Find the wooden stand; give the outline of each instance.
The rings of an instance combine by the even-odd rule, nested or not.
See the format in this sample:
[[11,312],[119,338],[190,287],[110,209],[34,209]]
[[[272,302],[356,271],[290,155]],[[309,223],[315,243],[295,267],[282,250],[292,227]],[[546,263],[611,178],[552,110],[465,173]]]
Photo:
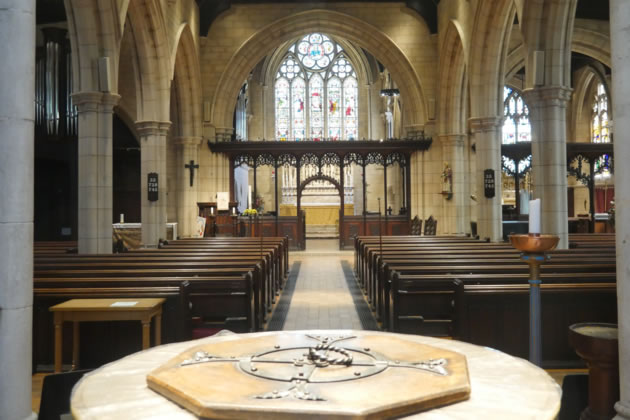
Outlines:
[[597,420],[612,419],[615,415],[614,405],[619,399],[619,378],[617,325],[601,323],[580,323],[569,326],[569,342],[579,356],[586,362],[589,369],[589,399],[588,407],[581,413],[580,420]]

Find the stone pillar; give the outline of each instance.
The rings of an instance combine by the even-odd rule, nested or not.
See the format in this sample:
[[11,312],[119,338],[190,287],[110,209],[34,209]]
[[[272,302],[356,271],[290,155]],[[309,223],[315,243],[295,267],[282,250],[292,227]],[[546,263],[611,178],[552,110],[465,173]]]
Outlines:
[[[630,3],[626,0],[612,0],[610,4],[610,23],[612,70],[612,98],[616,137],[614,144],[614,153],[620,163],[615,166],[615,179],[620,180],[630,179],[630,167],[623,161],[630,156],[630,79]],[[616,420],[630,420],[630,414],[630,227],[630,183],[619,182],[615,184],[616,223],[617,291],[619,356],[620,382],[620,400],[615,406],[617,413]]]
[[78,184],[78,249],[81,254],[112,254],[113,191],[113,107],[118,103],[120,96],[116,94],[97,92],[82,92],[71,95],[78,109],[78,171],[79,175]]
[[[167,190],[166,163],[166,138],[171,122],[141,121],[136,123],[137,130],[140,138],[141,150],[141,211],[142,233],[142,246],[148,248],[154,248],[158,246],[159,239],[166,239],[167,206],[166,197]],[[158,173],[158,201],[148,201],[148,173]]]
[[453,193],[450,199],[444,198],[444,234],[458,234],[463,235],[466,231],[466,222],[465,218],[466,210],[465,192],[467,192],[465,172],[465,162],[464,157],[465,135],[461,134],[440,135],[440,141],[442,145],[442,153],[443,159],[450,167],[452,171],[452,187]]
[[190,169],[185,167],[193,161],[195,166],[199,164],[198,153],[198,149],[202,139],[201,137],[180,137],[174,141],[179,146],[178,154],[180,158],[177,165],[178,179],[177,219],[178,225],[178,232],[181,237],[192,237],[196,226],[196,219],[198,212],[197,201],[197,191],[200,180],[199,169],[193,169],[193,186],[190,185]]
[[[474,141],[476,145],[477,169],[476,173],[478,213],[478,234],[482,239],[488,238],[493,242],[502,241],[501,176],[501,162],[500,137],[499,132],[502,121],[502,117],[489,117],[485,118],[470,118],[471,129],[474,134]],[[493,170],[495,179],[495,194],[493,198],[486,198],[484,192],[484,172],[487,168]]]
[[0,8],[0,54],[5,60],[0,69],[0,162],[0,260],[0,379],[0,419],[19,419],[34,418],[31,408],[31,368],[33,292],[32,288],[34,151],[34,91],[35,49],[35,0],[2,0]]
[[567,104],[571,97],[572,89],[564,87],[538,87],[524,91],[524,97],[529,108],[532,128],[532,174],[534,198],[541,198],[541,207],[542,233],[558,235],[560,239],[557,249],[568,249],[567,171],[566,154],[566,114]]

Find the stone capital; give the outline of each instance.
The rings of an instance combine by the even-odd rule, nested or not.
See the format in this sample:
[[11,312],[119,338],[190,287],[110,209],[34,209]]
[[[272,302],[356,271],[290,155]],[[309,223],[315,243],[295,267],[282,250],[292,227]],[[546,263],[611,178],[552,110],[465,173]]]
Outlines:
[[157,121],[136,121],[135,124],[139,137],[160,136],[166,136],[171,125],[171,122]]
[[117,94],[113,93],[103,93],[102,96],[101,103],[103,107],[109,107],[107,108],[113,109],[113,107],[117,105],[121,98],[121,96]]
[[503,122],[503,117],[493,116],[495,117],[476,117],[468,119],[470,128],[473,133],[489,132],[498,130],[502,126]]
[[441,135],[438,137],[443,147],[464,147],[466,135],[462,134],[447,134],[445,135]]
[[116,106],[121,97],[117,94],[113,93],[108,93],[93,91],[85,91],[71,94],[73,104],[76,105],[80,113],[87,112],[97,112],[101,110],[112,111],[114,106]]
[[215,129],[216,137],[216,141],[222,142],[225,141],[230,141],[234,130],[232,127],[216,127]]
[[203,137],[186,136],[181,136],[183,137],[177,137],[173,139],[175,144],[183,147],[188,146],[198,146],[202,143],[203,139]]
[[524,90],[523,95],[525,101],[530,109],[548,105],[566,108],[567,104],[571,97],[573,89],[563,86],[546,86],[542,87],[538,87]]

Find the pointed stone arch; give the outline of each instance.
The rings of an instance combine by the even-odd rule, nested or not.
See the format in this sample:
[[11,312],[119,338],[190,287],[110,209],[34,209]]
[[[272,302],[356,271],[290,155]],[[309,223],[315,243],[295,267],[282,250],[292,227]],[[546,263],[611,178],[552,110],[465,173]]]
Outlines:
[[[571,51],[583,54],[596,60],[611,68],[610,37],[604,25],[599,22],[596,24],[584,20],[576,19],[573,31]],[[525,45],[521,44],[511,50],[507,58],[506,73],[506,80],[508,80],[517,72],[525,66],[526,58],[526,50]]]
[[474,19],[474,28],[484,28],[473,33],[470,48],[471,53],[469,57],[470,68],[469,73],[471,101],[471,117],[497,117],[502,115],[502,93],[505,71],[504,72],[506,54],[509,41],[509,35],[515,12],[513,0],[481,0]]
[[179,127],[175,128],[179,131],[173,134],[179,137],[202,137],[201,112],[201,80],[200,65],[194,38],[190,24],[182,24],[178,30],[175,40],[175,48],[171,56],[172,69],[170,75],[176,88],[176,95]]
[[311,32],[322,32],[334,36],[347,39],[370,52],[389,69],[396,81],[405,100],[405,120],[408,125],[422,125],[427,118],[425,98],[422,91],[422,84],[418,75],[407,57],[393,41],[390,37],[377,28],[362,20],[346,14],[329,10],[312,10],[294,14],[277,20],[254,33],[238,50],[230,59],[228,65],[219,80],[217,89],[212,100],[212,121],[215,126],[221,128],[231,127],[233,110],[235,105],[238,91],[249,73],[261,59],[280,44]]
[[132,0],[128,6],[128,18],[133,31],[137,53],[140,80],[137,117],[139,121],[168,121],[170,110],[170,92],[171,56],[168,46],[167,33],[159,4],[156,0]]
[[110,57],[111,92],[117,92],[119,49],[122,32],[118,21],[117,10],[115,0],[108,0],[92,4],[75,0],[65,0],[66,15],[68,20],[68,34],[72,51],[73,83],[75,92],[99,92],[99,74],[93,70],[94,64],[99,57]]
[[467,53],[463,41],[463,33],[461,27],[457,21],[451,20],[448,24],[442,45],[440,59],[440,75],[439,96],[442,100],[439,105],[439,129],[441,134],[465,133],[466,115],[466,97],[465,92],[466,86],[465,79],[467,64]]

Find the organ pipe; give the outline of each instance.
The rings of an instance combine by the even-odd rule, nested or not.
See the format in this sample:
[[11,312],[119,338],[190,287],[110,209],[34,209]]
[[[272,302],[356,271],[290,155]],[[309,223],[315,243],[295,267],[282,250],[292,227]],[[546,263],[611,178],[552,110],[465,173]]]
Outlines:
[[37,53],[35,85],[36,90],[35,101],[35,118],[37,133],[46,137],[56,139],[67,137],[75,137],[77,133],[77,124],[78,116],[76,108],[73,104],[71,96],[72,92],[72,62],[70,45],[66,36],[67,30],[60,28],[43,28],[42,32],[44,36],[44,45]]

